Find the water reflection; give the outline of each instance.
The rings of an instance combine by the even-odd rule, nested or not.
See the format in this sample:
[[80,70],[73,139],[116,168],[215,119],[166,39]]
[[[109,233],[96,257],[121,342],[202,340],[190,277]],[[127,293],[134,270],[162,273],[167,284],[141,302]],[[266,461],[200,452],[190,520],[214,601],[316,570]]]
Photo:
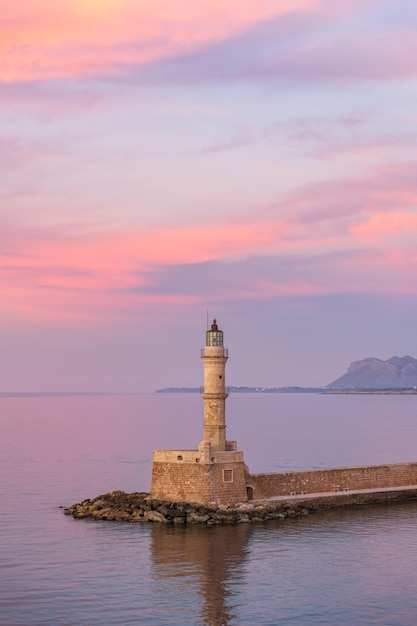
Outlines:
[[169,528],[158,526],[152,526],[151,542],[152,571],[154,578],[160,581],[173,580],[184,589],[184,585],[192,585],[201,599],[201,611],[198,623],[208,626],[226,626],[236,622],[237,599],[234,592],[236,585],[243,583],[244,573],[244,565],[247,555],[248,540],[253,529],[245,524],[231,527],[201,527],[195,526]]

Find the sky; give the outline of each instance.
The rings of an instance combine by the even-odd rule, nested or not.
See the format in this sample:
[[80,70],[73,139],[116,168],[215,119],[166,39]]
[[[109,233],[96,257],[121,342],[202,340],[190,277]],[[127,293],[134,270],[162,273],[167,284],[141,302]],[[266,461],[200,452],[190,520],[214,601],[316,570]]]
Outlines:
[[200,348],[204,345],[207,320],[216,317],[229,349],[228,385],[278,386],[324,386],[344,373],[351,362],[366,357],[417,356],[416,334],[417,296],[417,2],[406,0],[163,0],[0,0],[0,392],[117,391],[145,392],[168,386],[197,386],[203,381]]

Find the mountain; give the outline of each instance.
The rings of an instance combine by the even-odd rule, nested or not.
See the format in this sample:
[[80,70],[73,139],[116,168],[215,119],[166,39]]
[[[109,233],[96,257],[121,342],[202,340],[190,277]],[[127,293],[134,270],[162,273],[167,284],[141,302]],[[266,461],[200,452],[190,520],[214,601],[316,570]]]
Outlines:
[[409,356],[400,357],[394,356],[385,361],[372,357],[357,361],[351,363],[346,373],[328,385],[326,389],[373,389],[396,388],[411,388],[417,386],[417,360]]

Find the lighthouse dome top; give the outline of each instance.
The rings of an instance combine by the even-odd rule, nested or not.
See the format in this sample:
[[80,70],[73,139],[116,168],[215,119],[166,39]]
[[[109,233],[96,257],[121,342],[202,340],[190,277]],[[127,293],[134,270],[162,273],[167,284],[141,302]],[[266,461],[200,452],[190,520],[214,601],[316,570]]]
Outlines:
[[206,346],[223,346],[223,332],[218,327],[216,318],[215,320],[214,318],[211,327],[211,329],[206,332]]
[[211,326],[211,330],[218,330],[217,320],[214,317],[213,322]]

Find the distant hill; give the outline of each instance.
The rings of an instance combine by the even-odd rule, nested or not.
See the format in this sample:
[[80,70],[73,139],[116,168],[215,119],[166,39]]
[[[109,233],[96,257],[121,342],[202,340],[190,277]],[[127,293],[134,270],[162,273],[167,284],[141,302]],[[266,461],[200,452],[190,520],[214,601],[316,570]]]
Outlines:
[[394,389],[405,388],[411,388],[417,386],[417,360],[409,356],[400,357],[394,356],[385,361],[372,357],[357,361],[351,363],[346,373],[328,385],[326,389],[379,389],[390,388]]

